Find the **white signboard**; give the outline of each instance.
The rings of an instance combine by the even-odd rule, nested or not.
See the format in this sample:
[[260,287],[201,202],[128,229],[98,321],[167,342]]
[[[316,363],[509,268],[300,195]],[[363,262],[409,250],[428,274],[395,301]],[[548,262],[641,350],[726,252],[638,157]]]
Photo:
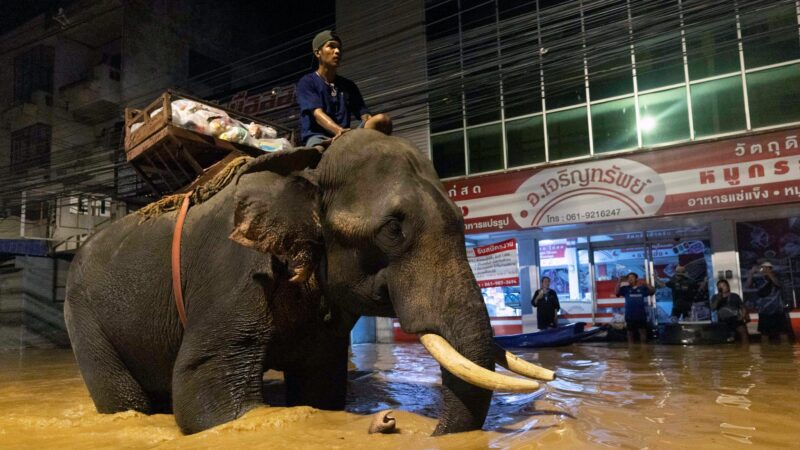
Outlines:
[[481,288],[519,285],[519,275],[516,239],[510,239],[484,246],[469,248],[467,252],[469,263],[478,283]]

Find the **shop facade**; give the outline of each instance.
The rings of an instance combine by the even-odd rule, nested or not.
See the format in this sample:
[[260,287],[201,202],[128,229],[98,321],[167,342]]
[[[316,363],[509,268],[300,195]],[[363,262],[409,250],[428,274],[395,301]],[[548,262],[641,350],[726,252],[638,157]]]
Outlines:
[[[595,323],[620,322],[624,301],[614,295],[619,277],[633,271],[659,289],[650,300],[652,323],[671,321],[672,291],[662,286],[681,265],[699,285],[697,299],[713,296],[716,281],[724,277],[751,307],[753,331],[757,325],[755,302],[762,277],[752,266],[770,261],[783,281],[783,300],[800,332],[798,307],[800,218],[800,154],[797,140],[800,134],[800,5],[797,1],[677,0],[659,2],[611,1],[458,1],[425,2],[431,158],[451,198],[461,207],[465,220],[468,254],[512,239],[517,250],[518,284],[482,288],[496,332],[536,330],[530,297],[544,275],[550,277],[567,320]],[[698,308],[693,318],[708,318],[709,312]]]
[[[783,286],[782,296],[795,328],[800,332],[800,149],[797,143],[800,127],[777,130],[689,144],[648,152],[637,151],[584,162],[575,162],[447,181],[445,187],[464,215],[469,253],[511,241],[518,249],[518,284],[483,288],[490,316],[516,326],[513,331],[532,331],[537,327],[529,299],[543,277],[548,276],[559,297],[565,319],[599,324],[621,322],[625,301],[615,295],[618,280],[632,271],[657,288],[650,300],[652,324],[671,321],[672,291],[661,284],[669,280],[679,265],[686,268],[687,275],[699,284],[696,300],[701,303],[715,293],[715,281],[726,278],[734,291],[742,294],[751,311],[753,332],[759,319],[755,311],[761,277],[753,268],[766,261],[773,264]],[[709,311],[698,308],[694,320],[710,319]]]

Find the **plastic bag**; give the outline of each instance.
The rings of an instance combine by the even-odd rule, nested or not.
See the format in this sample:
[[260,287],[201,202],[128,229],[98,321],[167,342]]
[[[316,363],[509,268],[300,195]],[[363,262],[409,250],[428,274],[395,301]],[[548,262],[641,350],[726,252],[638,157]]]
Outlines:
[[256,139],[256,147],[264,151],[271,152],[287,149],[291,149],[291,143],[287,139],[283,138],[277,139]]

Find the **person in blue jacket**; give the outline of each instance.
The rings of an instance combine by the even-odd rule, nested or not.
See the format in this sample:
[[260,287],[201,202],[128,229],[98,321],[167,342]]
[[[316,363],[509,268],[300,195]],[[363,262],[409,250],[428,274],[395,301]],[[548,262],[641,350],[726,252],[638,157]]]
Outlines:
[[389,135],[392,131],[392,121],[387,114],[371,114],[356,84],[350,80],[337,74],[342,56],[342,39],[332,30],[325,30],[316,35],[312,43],[313,52],[319,63],[317,70],[302,77],[298,82],[296,88],[296,98],[300,108],[300,140],[302,145],[313,146],[329,140],[333,141],[351,128],[351,117],[356,115],[360,120],[357,128],[375,129]]
[[627,275],[627,284],[623,284],[621,278],[618,282],[616,296],[625,298],[625,317],[627,332],[627,339],[629,344],[633,343],[634,339],[634,333],[638,331],[640,342],[645,343],[647,339],[647,297],[655,293],[655,288],[647,283],[645,280],[639,280],[636,273],[632,272]]

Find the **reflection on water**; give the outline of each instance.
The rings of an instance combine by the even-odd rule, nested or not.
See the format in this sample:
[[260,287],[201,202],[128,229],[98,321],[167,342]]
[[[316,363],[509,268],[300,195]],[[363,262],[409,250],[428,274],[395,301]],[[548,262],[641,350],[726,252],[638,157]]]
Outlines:
[[[263,448],[533,448],[548,446],[579,448],[602,445],[632,448],[676,448],[795,447],[800,440],[798,389],[800,385],[800,345],[715,346],[711,347],[638,346],[631,348],[617,344],[584,344],[567,347],[516,352],[527,359],[557,370],[558,378],[534,394],[496,394],[485,427],[486,431],[430,438],[439,406],[439,368],[420,345],[360,345],[353,346],[347,412],[326,412],[310,408],[260,407],[238,420],[192,436],[181,436],[171,415],[147,416],[132,412],[104,416],[96,413],[69,351],[33,351],[22,353],[0,353],[0,448],[227,448],[251,446]],[[393,435],[366,435],[372,413],[389,408],[395,409],[400,433]],[[265,395],[273,405],[281,405],[280,382],[270,373]]]

